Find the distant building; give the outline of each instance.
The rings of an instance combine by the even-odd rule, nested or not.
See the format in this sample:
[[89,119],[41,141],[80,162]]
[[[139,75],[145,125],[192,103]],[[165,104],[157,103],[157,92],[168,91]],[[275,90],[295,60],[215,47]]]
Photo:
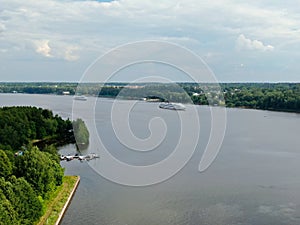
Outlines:
[[200,93],[193,93],[192,96],[199,96],[205,94],[201,91]]
[[144,88],[144,86],[134,85],[126,85],[128,86],[124,86],[124,88],[133,89],[139,89]]

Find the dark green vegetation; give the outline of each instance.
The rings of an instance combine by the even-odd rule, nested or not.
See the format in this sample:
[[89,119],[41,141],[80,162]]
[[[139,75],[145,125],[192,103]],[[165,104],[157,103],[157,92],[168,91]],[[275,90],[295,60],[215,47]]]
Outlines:
[[0,83],[0,93],[18,93],[39,94],[62,94],[65,92],[69,92],[69,94],[74,95],[75,93],[76,88],[77,84],[73,83]]
[[178,83],[180,84],[108,84],[98,93],[99,84],[90,84],[80,85],[79,91],[84,94],[90,94],[102,97],[106,97],[130,99],[140,99],[145,98],[150,101],[155,96],[161,100],[174,102],[191,103],[202,105],[219,105],[229,107],[239,107],[268,110],[274,110],[296,112],[300,112],[300,83],[222,83],[220,86],[213,84]]
[[[62,138],[68,139],[72,138],[72,122],[69,120],[64,121],[62,118],[57,115],[54,116],[50,110],[33,107],[4,107],[0,109],[0,149],[20,149],[23,145],[27,145],[33,140],[33,142],[38,143],[42,141],[53,139]],[[46,149],[51,150],[50,147]]]
[[90,83],[77,85],[77,83],[0,83],[0,93],[9,93],[18,92],[22,93],[51,94],[68,94],[72,95],[76,92],[79,94],[113,98],[134,99],[143,99],[141,98],[153,99],[156,95],[157,99],[168,101],[187,103],[193,102],[194,104],[205,105],[209,104],[214,105],[220,105],[230,107],[240,107],[269,110],[275,110],[296,112],[300,112],[300,83],[224,83],[220,84],[220,90],[216,85],[210,84],[178,83],[180,84],[144,84],[140,83],[136,84],[116,83],[102,84]]
[[[0,196],[1,199],[0,204],[0,224],[6,225],[25,224],[34,224],[44,212],[44,206],[43,201],[51,197],[51,193],[55,191],[56,188],[62,184],[62,180],[64,173],[63,169],[50,153],[40,151],[37,147],[33,147],[30,149],[26,150],[23,156],[15,156],[9,151],[0,150],[1,159]],[[1,163],[3,158],[5,162]]]
[[79,149],[83,149],[87,147],[89,143],[89,132],[86,126],[85,125],[84,121],[82,119],[78,119],[75,121],[73,121],[73,127],[74,135],[76,140],[77,146]]
[[74,189],[77,181],[78,181],[79,177],[75,176],[64,176],[63,179],[63,184],[57,188],[55,192],[53,194],[50,199],[48,199],[44,202],[46,206],[46,211],[37,224],[38,225],[43,225],[45,224],[50,225],[54,225],[58,219],[61,212],[69,197],[71,193]]
[[246,85],[242,84],[238,84],[234,85],[230,84],[222,85],[225,91],[225,95],[226,105],[229,107],[243,107],[259,109],[270,110],[287,111],[296,112],[300,112],[300,84],[289,84],[250,84]]
[[62,185],[64,173],[64,169],[60,166],[57,151],[54,145],[45,145],[41,150],[33,144],[39,143],[43,140],[55,140],[59,143],[61,139],[73,140],[74,136],[72,128],[72,122],[68,120],[64,120],[58,116],[53,116],[52,111],[34,107],[5,107],[0,109],[0,207],[0,225],[18,225],[35,224],[43,214],[46,209],[45,201],[50,200],[58,187]]

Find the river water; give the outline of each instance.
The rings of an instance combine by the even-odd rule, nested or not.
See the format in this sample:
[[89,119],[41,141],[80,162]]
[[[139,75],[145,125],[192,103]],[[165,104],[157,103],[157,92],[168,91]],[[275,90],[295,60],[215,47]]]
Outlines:
[[[300,221],[300,118],[300,114],[241,109],[227,109],[227,127],[225,137],[219,154],[209,169],[202,173],[198,173],[198,165],[209,138],[210,126],[210,111],[208,106],[197,106],[201,127],[200,137],[194,155],[184,168],[171,178],[161,183],[144,187],[133,187],[121,185],[110,181],[102,177],[93,169],[95,164],[101,163],[101,158],[90,162],[84,162],[74,161],[61,163],[65,170],[66,174],[73,174],[81,176],[81,182],[61,224],[65,225],[69,224],[134,225],[163,225],[167,224],[180,225],[188,224],[195,225],[246,225],[250,224],[299,225]],[[111,117],[110,113],[113,103],[112,99],[99,99],[94,109],[88,105],[92,98],[85,102],[76,102],[80,112],[74,111],[74,117],[81,116],[90,110],[95,110],[95,122],[98,134],[113,156],[125,162],[135,165],[149,165],[162,160],[171,153],[180,137],[180,125],[177,112],[159,109],[157,103],[138,102],[132,110],[129,117],[120,111],[119,116],[130,121],[132,132],[141,139],[147,138],[151,133],[148,126],[151,118],[160,117],[164,119],[168,128],[165,140],[155,150],[145,153],[132,151],[117,140],[110,121]],[[68,96],[12,94],[0,94],[0,106],[31,105],[50,109],[64,118],[72,118],[72,97]],[[62,147],[61,152],[66,154],[75,152],[74,144]],[[98,148],[92,143],[86,151],[91,152]],[[89,127],[91,118],[87,116],[85,119]],[[119,104],[130,104],[127,100]]]

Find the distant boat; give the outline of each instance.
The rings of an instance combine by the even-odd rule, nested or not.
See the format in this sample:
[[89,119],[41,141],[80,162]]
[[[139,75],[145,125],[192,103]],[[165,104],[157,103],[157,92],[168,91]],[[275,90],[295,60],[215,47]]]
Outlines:
[[76,95],[75,97],[74,95],[74,100],[78,100],[85,101],[87,100],[87,97],[83,95],[78,96],[80,95]]
[[160,104],[159,103],[159,108],[173,110],[184,110],[186,109],[184,105],[180,103],[173,103],[165,102]]

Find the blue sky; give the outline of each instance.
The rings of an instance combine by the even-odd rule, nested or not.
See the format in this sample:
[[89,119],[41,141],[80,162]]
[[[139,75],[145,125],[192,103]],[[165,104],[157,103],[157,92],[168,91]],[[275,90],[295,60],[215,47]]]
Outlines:
[[275,0],[248,1],[242,0],[166,0],[162,1],[144,0],[125,0],[113,1],[29,0],[25,1],[17,0],[0,0],[0,81],[79,81],[87,67],[98,57],[111,49],[129,42],[148,40],[154,40],[172,42],[190,49],[201,57],[214,72],[218,80],[222,82],[250,82],[254,81],[265,82],[300,82],[300,0],[279,1]]

